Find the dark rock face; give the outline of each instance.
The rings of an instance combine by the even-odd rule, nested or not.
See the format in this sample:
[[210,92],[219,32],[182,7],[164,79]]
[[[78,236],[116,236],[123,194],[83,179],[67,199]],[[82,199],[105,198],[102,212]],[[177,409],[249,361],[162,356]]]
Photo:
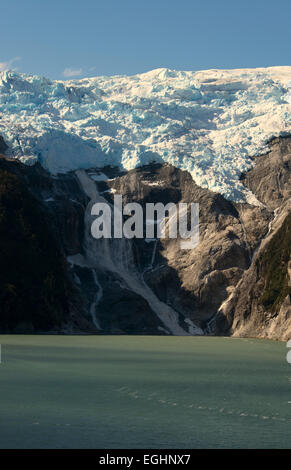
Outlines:
[[[5,333],[21,333],[46,332],[90,330],[91,326],[89,322],[79,314],[81,303],[73,283],[68,274],[66,261],[53,229],[54,223],[54,218],[42,201],[35,197],[28,187],[26,179],[32,173],[36,182],[38,169],[29,169],[20,164],[0,159],[0,237],[1,241],[0,256],[0,332]],[[40,169],[38,182],[42,185],[42,173]]]
[[291,197],[291,137],[274,138],[269,145],[270,149],[270,153],[255,158],[255,167],[246,174],[242,179],[243,183],[248,187],[267,208],[273,210],[281,206],[287,200]]
[[290,298],[291,294],[290,269],[291,223],[291,213],[290,208],[288,214],[283,214],[274,228],[274,232],[268,236],[260,249],[257,253],[250,267],[243,275],[232,295],[219,313],[216,321],[217,333],[230,334],[237,336],[248,336],[286,340],[290,339],[291,329],[291,307]]
[[[51,313],[45,313],[52,323],[39,327],[34,319],[32,325],[35,330],[67,332],[80,331],[107,334],[192,334],[208,333],[274,337],[285,340],[290,318],[290,295],[289,288],[290,268],[289,218],[290,208],[290,156],[291,138],[274,139],[270,145],[271,150],[267,155],[256,157],[256,166],[241,179],[262,204],[257,206],[234,203],[226,200],[220,195],[197,186],[188,173],[167,165],[153,164],[124,173],[114,168],[105,168],[101,170],[109,179],[94,178],[99,169],[88,170],[80,177],[77,172],[53,177],[38,165],[28,168],[16,161],[0,160],[0,170],[13,174],[21,183],[40,209],[36,223],[44,223],[58,261],[54,268],[60,273],[59,285],[63,285],[62,307],[55,309],[60,313],[56,322]],[[196,248],[182,251],[179,239],[161,239],[148,243],[143,239],[134,239],[127,242],[93,242],[88,231],[91,221],[88,209],[93,202],[84,185],[91,183],[98,197],[112,203],[114,193],[123,194],[123,203],[138,202],[144,207],[147,202],[199,203],[200,241]],[[11,316],[9,331],[13,331],[14,324]],[[11,278],[18,276],[16,266]],[[38,300],[39,308],[43,310],[43,304]],[[276,260],[270,269],[273,257]],[[40,239],[41,246],[45,243]]]
[[237,336],[246,336],[265,337],[284,340],[291,339],[291,270],[291,170],[291,138],[273,139],[270,154],[258,157],[258,163],[244,178],[245,183],[273,214],[267,235],[263,238],[258,249],[254,254],[250,267],[243,275],[232,295],[222,307],[217,315],[216,328],[216,333],[229,334]]
[[0,137],[0,154],[4,154],[8,147],[7,146],[3,138],[2,137],[1,135]]
[[[179,170],[169,165],[151,165],[151,166],[134,170],[110,182],[110,187],[120,194],[124,195],[125,202],[138,202],[143,205],[147,202],[176,202],[199,203],[200,209],[200,242],[198,247],[192,250],[180,250],[180,240],[159,240],[154,263],[146,273],[146,281],[160,299],[169,304],[196,323],[203,327],[212,316],[216,314],[219,307],[228,294],[229,289],[236,285],[243,271],[249,267],[251,252],[256,248],[261,237],[266,233],[269,216],[267,209],[246,205],[235,204],[225,200],[222,196],[198,187],[187,172]],[[151,258],[152,246],[136,247],[143,255],[144,268]]]

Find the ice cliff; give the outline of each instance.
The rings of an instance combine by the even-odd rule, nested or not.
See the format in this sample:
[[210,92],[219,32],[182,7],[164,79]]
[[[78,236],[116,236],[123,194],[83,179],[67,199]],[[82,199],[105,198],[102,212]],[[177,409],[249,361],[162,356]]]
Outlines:
[[190,71],[176,71],[161,69],[133,76],[99,77],[68,81],[53,81],[42,77],[26,75],[10,71],[0,73],[0,133],[5,139],[13,156],[28,164],[38,161],[53,174],[79,169],[112,165],[128,170],[155,161],[169,163],[181,169],[188,170],[198,185],[220,193],[230,200],[256,202],[255,197],[240,182],[240,175],[253,166],[250,157],[267,151],[267,142],[274,136],[285,135],[291,133],[291,67],[272,67],[258,69]]

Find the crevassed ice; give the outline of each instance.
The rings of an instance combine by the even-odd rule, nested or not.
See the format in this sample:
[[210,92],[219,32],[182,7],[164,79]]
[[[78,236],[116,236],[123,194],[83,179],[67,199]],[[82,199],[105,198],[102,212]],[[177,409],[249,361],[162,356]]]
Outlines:
[[170,163],[182,169],[189,171],[197,184],[223,194],[226,198],[238,201],[255,201],[239,181],[239,176],[254,164],[249,157],[267,151],[267,141],[272,137],[290,133],[291,67],[272,67],[263,69],[217,70],[190,72],[161,69],[133,76],[99,77],[68,81],[54,81],[36,76],[30,76],[9,71],[0,73],[0,131],[10,147],[12,155],[29,165],[38,160],[52,174],[83,168],[102,167],[106,165],[115,165],[128,170],[153,161]]

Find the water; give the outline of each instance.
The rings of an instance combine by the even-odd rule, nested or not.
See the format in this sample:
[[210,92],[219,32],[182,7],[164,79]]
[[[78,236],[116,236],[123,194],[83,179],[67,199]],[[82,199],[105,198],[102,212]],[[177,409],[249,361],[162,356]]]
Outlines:
[[4,336],[0,337],[2,347],[2,362],[0,366],[0,448],[251,448],[291,448],[291,365],[286,362],[286,343],[259,340],[204,337],[97,336]]
[[[179,323],[179,314],[170,306],[160,300],[146,283],[141,273],[138,273],[134,266],[132,248],[130,241],[126,238],[116,239],[94,239],[91,235],[92,218],[91,213],[92,205],[96,202],[108,203],[99,193],[95,181],[91,179],[84,170],[77,170],[76,174],[85,194],[90,198],[90,202],[87,207],[84,220],[85,228],[85,241],[84,246],[86,254],[86,259],[81,261],[81,265],[85,265],[98,269],[102,268],[115,274],[123,281],[128,288],[146,300],[153,311],[164,325],[167,332],[177,335],[203,334],[202,330],[192,323],[187,332]],[[98,323],[95,312],[102,295],[97,277],[96,270],[93,269],[93,274],[97,290],[97,294],[90,309],[93,322],[98,329]],[[70,257],[70,261],[74,263],[80,264],[80,255]]]

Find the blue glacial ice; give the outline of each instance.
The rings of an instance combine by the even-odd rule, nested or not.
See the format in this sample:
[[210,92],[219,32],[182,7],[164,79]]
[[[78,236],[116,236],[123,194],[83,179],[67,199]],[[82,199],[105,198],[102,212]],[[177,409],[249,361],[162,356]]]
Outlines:
[[167,162],[181,169],[188,170],[197,184],[222,194],[228,199],[256,203],[254,196],[243,187],[239,180],[240,175],[254,165],[250,157],[268,151],[267,142],[274,136],[285,135],[291,132],[291,67],[272,67],[259,69],[189,71],[185,72],[161,69],[138,75],[88,78],[80,80],[56,81],[37,76],[30,76],[10,71],[0,73],[0,131],[10,148],[11,155],[27,164],[33,164],[38,160],[52,175],[82,168],[101,168],[107,165],[114,165],[127,170],[152,162]]

